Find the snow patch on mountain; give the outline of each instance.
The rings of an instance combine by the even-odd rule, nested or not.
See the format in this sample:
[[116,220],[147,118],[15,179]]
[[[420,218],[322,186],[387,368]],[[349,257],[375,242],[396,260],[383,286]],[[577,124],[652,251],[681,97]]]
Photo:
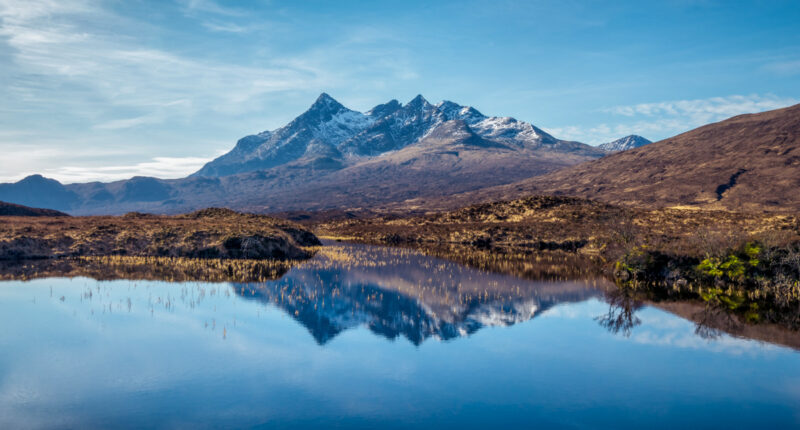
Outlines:
[[489,117],[470,126],[480,137],[504,143],[520,146],[538,147],[543,144],[558,142],[557,140],[545,132],[529,123],[517,120],[511,117]]
[[652,143],[651,141],[643,137],[636,135],[629,135],[611,142],[598,145],[599,148],[608,152],[619,152],[643,146]]
[[333,145],[337,145],[370,126],[375,120],[374,118],[357,111],[348,110],[339,112],[332,116],[330,120],[319,124],[315,129],[314,136],[317,139],[322,139]]

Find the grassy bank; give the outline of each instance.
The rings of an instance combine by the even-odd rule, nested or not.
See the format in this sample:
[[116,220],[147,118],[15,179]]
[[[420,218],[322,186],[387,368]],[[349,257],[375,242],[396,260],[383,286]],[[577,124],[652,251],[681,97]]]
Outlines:
[[161,216],[133,213],[121,216],[75,217],[3,217],[0,226],[0,260],[43,259],[79,257],[105,257],[110,256],[227,259],[264,259],[289,260],[309,258],[312,254],[307,247],[319,246],[319,241],[311,232],[294,223],[266,216],[239,213],[225,209],[206,209],[185,215]]

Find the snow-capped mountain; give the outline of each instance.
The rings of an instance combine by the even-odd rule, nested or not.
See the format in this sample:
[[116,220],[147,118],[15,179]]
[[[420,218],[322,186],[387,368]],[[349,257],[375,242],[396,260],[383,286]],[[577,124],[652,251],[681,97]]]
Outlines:
[[336,166],[343,166],[366,157],[373,157],[409,146],[421,140],[446,121],[457,120],[462,121],[474,132],[483,138],[521,148],[536,148],[545,145],[557,150],[592,153],[593,149],[585,145],[576,146],[574,142],[565,142],[555,138],[529,123],[506,117],[488,117],[472,107],[460,105],[450,101],[443,101],[433,106],[420,94],[404,105],[395,100],[379,105],[365,113],[349,110],[324,92],[307,111],[282,128],[242,138],[232,151],[207,164],[195,175],[202,176],[224,176],[251,171],[261,170],[292,163],[309,163],[321,158],[337,160]]
[[[348,109],[327,94],[323,92],[308,110],[283,127],[273,131],[265,131],[256,135],[247,136],[239,140],[232,151],[207,164],[195,175],[204,176],[222,176],[249,171],[261,170],[289,163],[302,158],[332,157],[337,158],[341,155],[337,148],[339,144],[362,131],[375,121],[375,117]],[[378,109],[376,114],[382,114],[384,110]]]
[[439,198],[492,186],[507,184],[607,155],[604,150],[580,143],[557,139],[529,123],[508,117],[489,117],[474,108],[446,100],[433,105],[420,94],[404,105],[394,99],[362,113],[348,108],[323,92],[307,110],[285,126],[241,138],[230,152],[210,162],[190,177],[179,179],[137,178],[109,183],[67,184],[29,180],[13,184],[0,184],[0,200],[31,206],[61,210],[74,214],[114,214],[135,211],[174,213],[212,206],[221,206],[257,212],[306,211],[336,209],[360,210],[429,198]]
[[635,135],[629,135],[611,142],[603,143],[597,147],[608,152],[619,152],[643,146],[652,143],[651,141],[641,136]]

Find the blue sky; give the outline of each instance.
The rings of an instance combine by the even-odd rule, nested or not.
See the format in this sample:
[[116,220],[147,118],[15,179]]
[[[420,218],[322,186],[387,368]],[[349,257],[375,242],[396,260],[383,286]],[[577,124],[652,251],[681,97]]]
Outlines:
[[347,2],[298,1],[224,2],[219,0],[139,1],[0,0],[0,181],[10,181],[38,172],[65,182],[120,179],[139,174],[180,178],[231,147],[239,137],[283,125],[308,107],[322,90],[352,109],[364,110],[393,98],[406,102],[420,92],[433,103],[445,99],[473,106],[487,115],[510,116],[529,121],[559,137],[595,144],[636,132],[655,141],[739,113],[768,110],[800,102],[800,1],[755,2],[670,0],[658,2],[533,1]]

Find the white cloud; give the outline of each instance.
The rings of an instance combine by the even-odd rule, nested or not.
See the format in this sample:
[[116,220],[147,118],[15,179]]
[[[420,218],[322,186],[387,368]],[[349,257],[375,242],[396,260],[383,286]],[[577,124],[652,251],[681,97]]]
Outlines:
[[[220,150],[206,156],[173,157],[148,157],[136,152],[126,149],[104,146],[102,138],[90,141],[87,148],[77,147],[67,139],[53,139],[35,146],[14,143],[7,145],[0,143],[0,151],[3,155],[0,159],[0,182],[15,182],[35,172],[64,183],[96,181],[111,181],[125,179],[135,176],[153,176],[166,179],[184,177],[198,170],[207,162],[223,154],[225,150]],[[24,137],[0,133],[0,141],[6,135],[15,138]],[[118,164],[117,160],[129,160]]]
[[67,166],[44,170],[42,174],[47,177],[56,179],[63,183],[85,182],[98,180],[103,181],[112,181],[126,179],[136,176],[151,176],[165,179],[182,178],[198,170],[206,163],[216,157],[156,157],[151,160],[127,165],[95,166]]
[[735,95],[705,99],[683,100],[616,106],[604,109],[603,112],[611,115],[618,122],[614,124],[602,123],[590,127],[570,126],[550,128],[546,130],[561,139],[577,140],[594,144],[608,142],[630,134],[636,134],[653,139],[657,139],[675,135],[709,123],[720,121],[739,114],[760,112],[789,106],[800,102],[795,98],[753,94],[753,95]]

